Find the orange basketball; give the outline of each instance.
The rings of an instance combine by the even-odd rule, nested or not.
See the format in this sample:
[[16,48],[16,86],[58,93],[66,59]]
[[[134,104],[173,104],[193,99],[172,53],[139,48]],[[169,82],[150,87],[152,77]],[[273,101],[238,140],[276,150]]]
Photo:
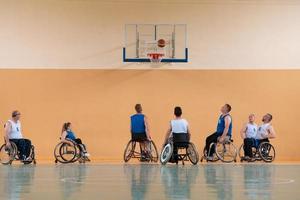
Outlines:
[[165,47],[165,43],[166,44],[164,39],[159,39],[157,43],[158,47],[162,47],[160,48]]

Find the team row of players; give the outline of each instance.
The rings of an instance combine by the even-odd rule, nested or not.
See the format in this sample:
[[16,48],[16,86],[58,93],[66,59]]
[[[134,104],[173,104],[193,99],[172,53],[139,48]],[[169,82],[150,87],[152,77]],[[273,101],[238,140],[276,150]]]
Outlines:
[[[255,114],[249,114],[249,120],[243,127],[241,131],[241,136],[244,141],[245,160],[251,160],[253,157],[252,147],[258,145],[263,142],[268,141],[276,136],[274,129],[271,123],[273,116],[268,113],[262,117],[262,124],[258,126],[255,121]],[[16,144],[20,154],[20,160],[27,161],[30,159],[30,155],[31,141],[23,137],[20,120],[21,114],[19,111],[12,111],[12,117],[5,125],[5,142],[7,147],[10,148],[12,141]],[[211,160],[214,153],[214,149],[210,149],[210,143],[223,142],[227,137],[232,138],[232,117],[230,114],[231,108],[231,107],[228,103],[221,107],[221,114],[218,120],[216,131],[207,137],[205,147],[209,154],[206,159]],[[132,139],[139,141],[151,140],[148,118],[143,112],[141,104],[136,104],[135,109],[136,113],[131,116],[131,129]],[[175,107],[174,112],[174,117],[171,121],[165,137],[165,143],[172,138],[173,134],[184,133],[190,137],[191,133],[189,129],[188,121],[182,117],[182,107]],[[63,124],[61,135],[61,140],[67,143],[71,140],[78,144],[85,157],[89,156],[86,150],[86,146],[82,142],[80,138],[77,138],[72,130],[72,124],[68,122]],[[141,142],[142,156],[147,154],[146,142]]]
[[[269,139],[274,138],[276,135],[273,127],[271,123],[273,116],[268,113],[262,117],[262,124],[258,126],[255,121],[255,114],[249,114],[249,120],[243,127],[241,131],[241,136],[244,141],[244,150],[245,154],[244,159],[249,161],[253,160],[253,156],[252,147],[258,146],[261,142],[269,142]],[[232,107],[228,104],[226,104],[221,107],[221,114],[218,120],[217,125],[216,131],[212,134],[207,137],[205,145],[206,152],[210,152],[207,156],[207,160],[213,160],[213,156],[215,149],[211,145],[212,143],[221,142],[225,141],[226,137],[231,139],[232,135],[232,117],[230,114]],[[140,141],[151,140],[150,132],[148,122],[147,116],[143,114],[143,112],[141,104],[136,104],[135,106],[136,114],[131,116],[131,131],[133,140]],[[174,134],[186,133],[190,137],[191,133],[189,127],[188,121],[182,117],[182,107],[174,107],[174,119],[171,120],[168,130],[165,137],[165,143],[170,140]],[[147,154],[146,142],[140,142],[142,150],[142,156]]]

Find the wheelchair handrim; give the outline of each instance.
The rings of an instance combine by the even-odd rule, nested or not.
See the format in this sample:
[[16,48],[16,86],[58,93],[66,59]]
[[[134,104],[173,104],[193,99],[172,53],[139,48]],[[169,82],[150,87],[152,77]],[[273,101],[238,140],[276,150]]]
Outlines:
[[[10,151],[15,151],[11,148],[9,151],[11,152],[7,152],[6,147],[6,146],[7,145],[3,144],[0,149],[1,156],[0,157],[0,162],[5,165],[10,164],[11,164],[12,160],[13,160],[13,156],[9,154],[13,153]],[[3,156],[7,156],[7,159],[2,158],[2,154]]]
[[[245,155],[243,154],[245,154],[244,149],[244,144],[242,144],[239,149],[238,152],[239,158],[242,159],[243,159]],[[253,158],[256,158],[258,153],[256,148],[254,147],[252,147],[252,150]]]
[[[222,161],[228,163],[232,162],[236,160],[237,152],[236,147],[231,143],[218,143],[215,147],[215,151],[218,158]],[[220,147],[221,147],[221,150],[217,148]],[[229,158],[228,160],[225,158]],[[227,152],[232,151],[229,153]]]
[[[157,162],[158,160],[158,152],[155,144],[152,140],[150,143],[151,161],[153,162]],[[153,154],[154,152],[154,156]]]
[[[62,148],[68,148],[66,149],[67,151],[69,146],[66,144],[64,143],[60,146],[59,151],[60,157],[66,162],[72,162],[76,155],[76,151],[75,146],[72,146],[74,150],[73,153],[73,154],[66,153],[62,152],[65,150]],[[71,159],[68,159],[64,157],[65,153],[67,155],[71,155]]]
[[[259,154],[263,161],[267,162],[271,162],[274,161],[276,155],[275,148],[271,144],[267,142],[264,142],[259,145]],[[271,156],[269,155],[271,151],[272,153],[273,151],[273,155]],[[267,153],[268,155],[265,154]]]
[[[134,141],[130,140],[127,145],[124,151],[124,155],[123,158],[125,162],[128,162],[131,158],[134,152],[136,144]],[[131,149],[128,148],[132,147],[131,148]]]
[[[78,159],[75,160],[75,159],[77,152],[76,146],[73,142],[72,144],[73,144],[72,146],[74,150],[73,157],[72,155],[71,159],[66,159],[66,158],[62,156],[62,148],[65,147],[66,143],[62,142],[60,142],[55,148],[54,152],[54,156],[57,161],[61,163],[69,163],[74,162]],[[56,154],[57,153],[59,154]]]
[[[203,150],[203,155],[201,159],[201,163],[203,160],[204,159],[208,160],[207,159],[207,155],[208,157],[205,146]],[[211,162],[215,162],[219,160],[219,159],[214,153],[213,158],[213,159],[209,161]]]
[[197,164],[199,160],[199,156],[195,147],[194,144],[190,143],[187,149],[187,154],[189,159],[192,163],[192,164],[196,165]]
[[171,144],[170,143],[168,144],[164,147],[162,152],[160,156],[160,161],[162,164],[166,164],[170,159],[172,155],[173,151],[173,148]]

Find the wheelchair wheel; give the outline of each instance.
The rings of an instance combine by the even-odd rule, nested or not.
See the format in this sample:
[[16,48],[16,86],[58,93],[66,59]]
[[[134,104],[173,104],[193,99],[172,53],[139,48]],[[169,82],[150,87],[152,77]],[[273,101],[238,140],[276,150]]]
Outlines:
[[153,162],[157,162],[158,160],[158,153],[155,143],[152,141],[150,141],[150,148],[149,146],[150,150],[150,155],[152,163]]
[[199,156],[197,151],[193,143],[189,143],[187,150],[187,155],[192,164],[195,165],[197,164],[199,160]]
[[32,144],[31,151],[31,157],[33,164],[36,164],[35,153],[35,148]]
[[32,144],[31,147],[30,156],[28,157],[32,158],[28,161],[23,161],[24,164],[31,164],[33,162],[35,164],[36,164],[35,155],[34,147]]
[[54,156],[56,160],[54,161],[58,162],[57,161],[61,163],[70,163],[75,162],[79,159],[80,155],[80,151],[78,147],[75,143],[71,141],[72,143],[72,145],[69,144],[64,142],[60,142],[55,148],[54,152]]
[[262,160],[266,162],[270,162],[274,161],[275,157],[275,148],[271,144],[267,142],[264,142],[260,144],[258,148],[259,155],[262,159]]
[[17,153],[17,145],[16,147],[15,143],[11,142],[11,147],[9,148],[8,149],[4,143],[0,148],[0,162],[5,165],[11,164],[13,160],[14,160]]
[[[244,156],[244,144],[242,144],[239,149],[238,151],[240,159],[241,158],[245,157]],[[257,151],[258,150],[254,147],[252,147],[253,158],[254,156],[255,158]]]
[[225,142],[223,143],[217,143],[215,147],[215,151],[218,158],[222,161],[226,163],[235,162],[236,162],[237,153],[237,149],[236,148],[232,142]]
[[127,145],[124,152],[123,158],[125,162],[128,162],[134,154],[135,149],[136,145],[136,142],[131,140],[130,140]]
[[244,156],[244,144],[242,144],[239,149],[238,151],[240,159],[241,157],[241,160]]
[[[201,158],[200,162],[204,162],[202,161],[205,160],[208,162],[207,157],[207,152],[204,146],[203,152],[203,156]],[[208,160],[211,162],[215,162],[219,160],[219,158],[215,155],[217,154],[214,154],[212,160]]]
[[[242,144],[239,149],[238,151],[239,157],[241,160],[242,163],[245,154],[244,151],[244,144]],[[257,156],[257,149],[254,147],[252,147],[253,158],[256,158]]]
[[170,159],[173,153],[173,144],[171,143],[169,143],[165,145],[162,151],[160,156],[160,160],[161,164],[165,165]]

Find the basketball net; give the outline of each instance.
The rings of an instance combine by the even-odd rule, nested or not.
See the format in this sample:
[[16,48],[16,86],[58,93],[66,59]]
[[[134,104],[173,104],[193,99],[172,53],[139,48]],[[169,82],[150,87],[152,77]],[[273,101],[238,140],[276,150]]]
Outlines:
[[154,52],[152,53],[148,53],[147,55],[149,58],[151,63],[160,63],[164,55],[164,53]]

